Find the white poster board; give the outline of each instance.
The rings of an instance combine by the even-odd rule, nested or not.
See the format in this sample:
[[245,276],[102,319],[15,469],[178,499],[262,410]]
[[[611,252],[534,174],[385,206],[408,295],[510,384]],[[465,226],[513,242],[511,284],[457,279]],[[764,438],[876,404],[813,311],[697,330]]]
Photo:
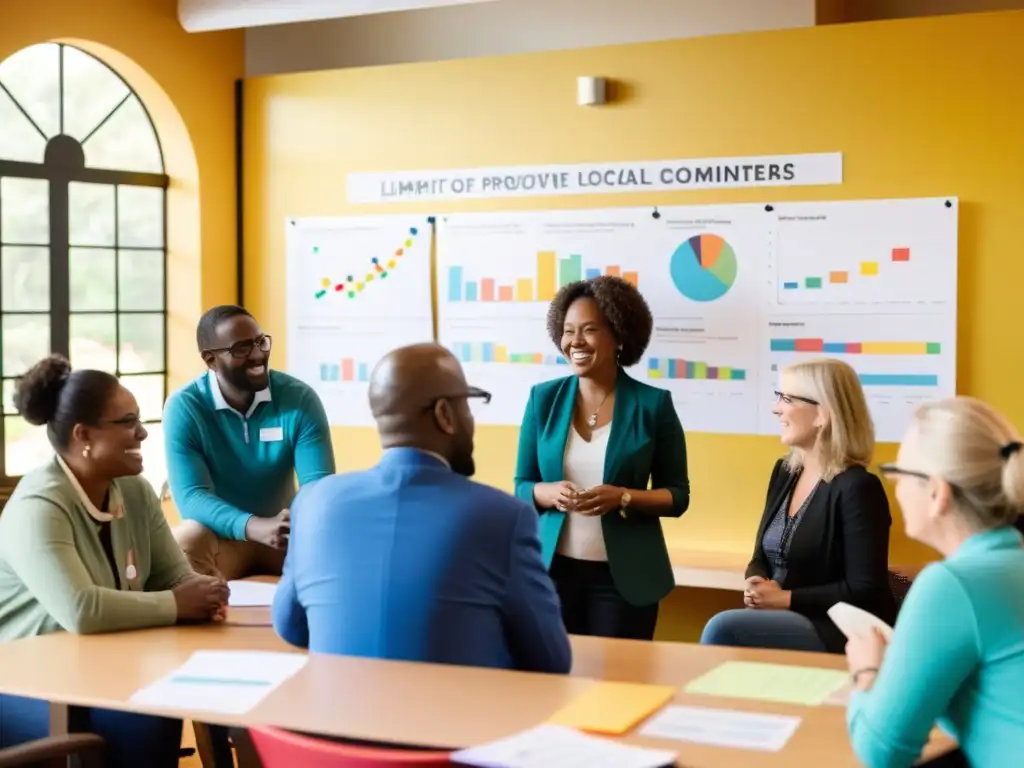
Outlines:
[[408,344],[434,340],[430,264],[433,222],[420,214],[356,217],[304,218],[287,220],[287,371],[311,385],[321,398],[332,426],[368,426],[374,424],[368,405],[368,381],[374,366],[387,351]]
[[956,393],[957,200],[952,198],[844,202],[724,205],[635,208],[448,215],[438,220],[437,267],[439,341],[450,348],[463,363],[470,381],[495,395],[490,405],[474,404],[478,424],[520,425],[530,385],[570,372],[545,326],[548,303],[562,284],[600,274],[616,274],[635,283],[651,307],[656,326],[645,359],[630,371],[634,377],[671,391],[684,428],[696,432],[778,434],[771,401],[779,366],[814,355],[842,358],[860,373],[880,441],[899,440],[918,402]]

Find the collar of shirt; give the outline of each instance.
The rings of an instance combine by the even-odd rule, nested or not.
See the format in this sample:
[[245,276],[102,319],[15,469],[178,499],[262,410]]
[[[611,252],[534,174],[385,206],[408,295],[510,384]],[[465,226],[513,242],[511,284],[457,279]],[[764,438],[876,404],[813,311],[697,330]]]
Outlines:
[[1007,549],[1019,549],[1022,545],[1022,534],[1011,525],[1006,525],[998,528],[990,529],[976,533],[965,540],[947,559],[956,559],[962,557],[968,557],[975,553],[996,551]]
[[[208,383],[214,405],[216,410],[234,410],[231,405],[227,403],[220,388],[219,381],[214,370],[208,371]],[[253,400],[248,410],[243,416],[247,419],[251,416],[260,403],[265,402],[271,402],[271,390],[269,384],[266,388],[255,393]]]
[[121,495],[115,483],[110,484],[108,503],[109,512],[104,512],[96,507],[89,498],[74,474],[61,457],[56,456],[58,462],[88,513],[96,521],[102,523],[123,517],[123,505]]
[[431,456],[443,464],[446,468],[451,469],[451,464],[445,457],[435,452],[420,448],[417,448],[409,446],[403,446],[399,448],[392,448],[386,449],[385,453],[391,450],[403,450],[410,451],[408,450],[416,451],[423,454]]

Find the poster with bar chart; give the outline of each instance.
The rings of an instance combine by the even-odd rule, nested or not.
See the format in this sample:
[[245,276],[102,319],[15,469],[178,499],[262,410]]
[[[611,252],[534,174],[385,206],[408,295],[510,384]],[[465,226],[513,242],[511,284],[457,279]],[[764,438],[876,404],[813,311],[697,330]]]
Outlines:
[[918,199],[779,204],[773,207],[778,220],[774,251],[769,264],[773,309],[831,313],[840,309],[848,313],[875,314],[880,311],[915,314],[922,312],[945,313],[956,301],[958,203],[955,197]]
[[[779,204],[776,246],[767,266],[767,336],[762,343],[761,369],[773,382],[786,364],[816,357],[833,357],[851,364],[861,379],[880,443],[900,441],[919,403],[956,394],[956,326],[958,201],[954,198]],[[761,430],[769,434],[778,431],[769,409],[762,414]]]
[[381,216],[288,219],[285,223],[287,246],[286,294],[286,370],[312,386],[321,398],[332,426],[369,426],[374,423],[368,406],[367,391],[371,370],[384,353],[398,346],[433,340],[433,311],[431,301],[431,270],[432,220],[420,215],[389,215]]
[[648,352],[655,364],[646,359],[630,372],[638,379],[671,390],[684,423],[696,430],[742,432],[756,431],[757,387],[744,374],[758,363],[758,306],[760,271],[769,242],[763,205],[661,208],[658,216],[639,208],[450,215],[439,220],[437,245],[438,339],[461,358],[473,383],[494,393],[490,405],[473,404],[480,424],[520,424],[530,385],[570,373],[562,353],[549,336],[545,321],[549,304],[563,285],[603,275],[619,277],[640,289],[657,322]]

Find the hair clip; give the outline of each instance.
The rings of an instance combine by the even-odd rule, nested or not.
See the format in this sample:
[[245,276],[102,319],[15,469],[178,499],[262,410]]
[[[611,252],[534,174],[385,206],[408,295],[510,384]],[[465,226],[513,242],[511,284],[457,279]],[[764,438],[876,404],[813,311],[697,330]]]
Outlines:
[[1008,459],[1024,446],[1020,441],[1012,441],[1007,443],[1000,448],[1000,456],[1004,459]]

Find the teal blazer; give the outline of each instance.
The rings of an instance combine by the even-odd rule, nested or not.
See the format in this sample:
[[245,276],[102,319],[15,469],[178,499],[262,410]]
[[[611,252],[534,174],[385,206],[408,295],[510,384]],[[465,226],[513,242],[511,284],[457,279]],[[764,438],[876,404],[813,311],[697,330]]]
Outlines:
[[[669,392],[637,381],[620,369],[617,381],[612,422],[604,468],[604,483],[632,489],[667,489],[672,493],[673,506],[660,515],[632,510],[626,519],[614,512],[602,516],[602,525],[610,569],[617,589],[630,604],[641,606],[657,603],[674,588],[675,582],[659,516],[680,517],[690,505],[685,438]],[[532,387],[520,432],[514,494],[536,508],[532,491],[537,483],[563,481],[563,459],[577,393],[577,377],[569,376]],[[543,561],[550,567],[566,513],[553,510],[539,510]]]

